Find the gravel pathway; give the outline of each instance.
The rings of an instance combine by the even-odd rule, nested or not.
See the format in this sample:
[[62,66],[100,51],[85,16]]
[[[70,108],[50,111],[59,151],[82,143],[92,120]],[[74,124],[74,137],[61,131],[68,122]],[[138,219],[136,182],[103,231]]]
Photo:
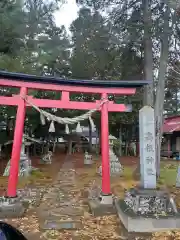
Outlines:
[[52,186],[49,190],[43,197],[42,202],[39,208],[37,213],[39,218],[40,229],[44,230],[48,230],[52,229],[57,230],[72,230],[81,228],[81,217],[83,214],[83,209],[80,205],[78,199],[76,198],[76,194],[79,190],[76,187],[76,173],[73,167],[73,163],[67,160],[63,165],[58,174],[57,178]]

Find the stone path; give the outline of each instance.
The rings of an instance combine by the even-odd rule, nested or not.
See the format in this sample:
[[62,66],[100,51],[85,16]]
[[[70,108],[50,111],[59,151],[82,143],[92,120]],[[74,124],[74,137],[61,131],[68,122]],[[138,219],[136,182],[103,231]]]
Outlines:
[[52,186],[49,190],[43,197],[42,202],[40,206],[37,211],[39,219],[40,229],[45,230],[55,229],[56,230],[63,230],[67,229],[71,230],[80,229],[81,227],[81,217],[83,214],[83,210],[78,201],[76,196],[78,191],[76,188],[76,173],[73,167],[73,163],[67,160],[66,160],[58,174],[57,178]]

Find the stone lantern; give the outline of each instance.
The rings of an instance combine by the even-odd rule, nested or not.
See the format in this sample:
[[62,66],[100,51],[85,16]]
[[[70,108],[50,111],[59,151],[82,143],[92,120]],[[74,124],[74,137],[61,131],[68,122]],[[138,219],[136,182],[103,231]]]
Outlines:
[[[31,161],[27,155],[26,156],[25,150],[25,146],[26,146],[30,143],[26,144],[26,138],[23,136],[21,149],[19,165],[19,171],[18,175],[21,176],[25,176],[25,177],[29,176],[32,169],[31,162]],[[3,177],[4,176],[9,176],[10,165],[10,161],[9,161],[4,171]]]
[[[117,138],[111,135],[109,135],[109,151],[110,167],[110,172],[111,176],[123,175],[122,174],[122,167],[118,158],[114,152],[113,149],[114,141],[118,140],[117,139]],[[99,173],[102,174],[102,166],[100,166],[99,169]]]
[[114,143],[114,142],[118,139],[112,135],[109,135],[109,143],[110,149],[113,149]]

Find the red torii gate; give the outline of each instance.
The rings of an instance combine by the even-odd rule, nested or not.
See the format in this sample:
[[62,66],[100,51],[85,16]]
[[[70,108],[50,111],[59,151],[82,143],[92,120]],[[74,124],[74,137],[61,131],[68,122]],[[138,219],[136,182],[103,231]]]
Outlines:
[[[86,110],[95,109],[97,106],[97,102],[84,102],[70,101],[70,92],[83,93],[92,93],[101,94],[102,99],[108,99],[108,94],[119,95],[130,95],[135,94],[137,88],[149,83],[144,81],[118,81],[86,80],[73,80],[61,79],[50,77],[40,77],[32,75],[22,74],[16,73],[0,72],[0,86],[13,87],[18,87],[20,91],[19,95],[8,97],[4,96],[0,96],[0,105],[17,106],[17,110],[13,144],[11,158],[10,170],[7,193],[7,197],[13,198],[16,197],[19,163],[25,118],[26,106],[29,106],[23,98],[25,97],[31,101],[31,103],[41,108],[54,108],[75,109]],[[128,112],[132,110],[126,104],[116,104],[112,101],[106,101],[101,107],[101,143],[102,165],[102,195],[107,196],[111,195],[110,182],[109,153],[109,139],[108,116],[108,112]],[[28,89],[33,89],[57,91],[62,91],[61,100],[38,99],[28,95]]]

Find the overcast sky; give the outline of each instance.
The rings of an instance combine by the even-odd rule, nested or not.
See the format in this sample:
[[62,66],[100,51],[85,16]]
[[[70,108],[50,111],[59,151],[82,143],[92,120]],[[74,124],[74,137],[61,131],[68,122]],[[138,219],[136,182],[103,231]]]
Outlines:
[[75,20],[77,16],[78,8],[76,4],[76,1],[74,0],[67,0],[67,4],[64,4],[61,8],[60,10],[55,13],[55,19],[58,26],[63,25],[68,29],[73,20]]

